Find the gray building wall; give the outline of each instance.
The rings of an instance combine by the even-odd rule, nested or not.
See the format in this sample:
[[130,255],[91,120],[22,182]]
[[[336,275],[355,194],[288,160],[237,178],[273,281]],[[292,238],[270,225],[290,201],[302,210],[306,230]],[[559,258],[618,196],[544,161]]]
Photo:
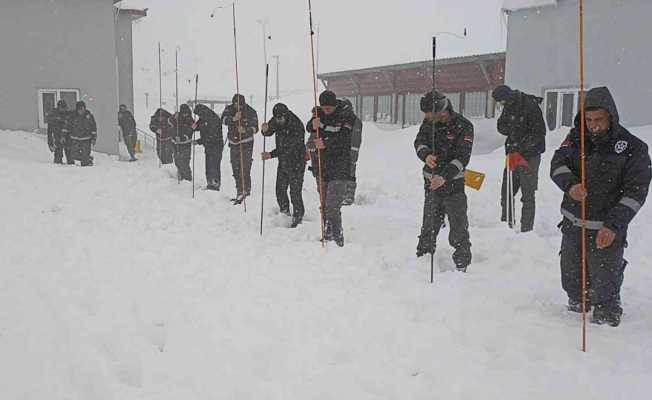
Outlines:
[[[608,86],[616,99],[623,124],[631,126],[652,124],[652,114],[649,110],[652,99],[652,58],[649,54],[652,25],[649,20],[652,15],[652,0],[615,1],[611,0],[590,0],[585,7],[585,33],[586,87]],[[557,5],[526,9],[511,12],[508,18],[506,84],[529,93],[542,95],[547,88],[579,87],[579,61],[578,0],[559,0]]]
[[127,105],[128,109],[133,112],[134,108],[133,70],[133,52],[132,29],[132,17],[124,13],[120,13],[116,33],[116,47],[118,56],[119,96],[119,103]]
[[79,89],[81,97],[95,116],[98,127],[97,151],[113,154],[118,154],[117,100],[115,54],[115,35],[113,2],[108,0],[3,0],[0,15],[0,50],[3,54],[0,78],[0,129],[33,131],[38,128],[38,89]]

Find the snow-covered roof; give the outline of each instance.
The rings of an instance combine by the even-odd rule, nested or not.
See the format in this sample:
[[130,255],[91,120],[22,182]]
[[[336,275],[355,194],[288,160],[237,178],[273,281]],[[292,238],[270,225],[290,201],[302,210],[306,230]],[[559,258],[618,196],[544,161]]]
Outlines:
[[552,5],[556,5],[558,1],[556,0],[503,0],[503,4],[502,9],[508,11],[512,11],[536,7]]

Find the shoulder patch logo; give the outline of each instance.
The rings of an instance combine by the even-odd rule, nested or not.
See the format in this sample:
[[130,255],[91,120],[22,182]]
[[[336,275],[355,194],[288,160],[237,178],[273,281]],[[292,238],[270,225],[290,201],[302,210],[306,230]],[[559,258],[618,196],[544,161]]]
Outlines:
[[614,149],[617,154],[619,154],[626,150],[628,146],[628,142],[623,140],[621,140],[615,143]]

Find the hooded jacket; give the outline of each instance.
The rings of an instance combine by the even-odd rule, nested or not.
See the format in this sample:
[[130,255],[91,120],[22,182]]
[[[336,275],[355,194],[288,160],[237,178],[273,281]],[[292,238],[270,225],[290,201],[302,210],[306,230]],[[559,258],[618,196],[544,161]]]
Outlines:
[[80,115],[76,110],[71,114],[70,127],[70,138],[76,140],[96,140],[97,136],[97,129],[95,120],[91,112],[86,110]]
[[200,132],[200,138],[197,142],[198,144],[206,146],[215,145],[223,145],[222,123],[220,118],[213,110],[202,104],[197,104],[194,109],[194,113],[199,116],[195,130]]
[[71,112],[66,109],[54,108],[48,115],[47,120],[48,124],[47,131],[48,139],[48,143],[50,146],[54,145],[55,141],[56,140],[62,141],[61,135],[65,135],[67,136],[69,128],[71,117],[72,117]]
[[234,96],[234,100],[239,96],[240,100],[239,106],[242,117],[240,122],[241,126],[245,128],[245,131],[241,136],[237,128],[239,124],[233,120],[238,110],[238,107],[235,101],[233,103],[226,106],[222,114],[222,123],[228,127],[228,133],[227,133],[229,144],[232,146],[236,146],[240,144],[252,144],[254,140],[254,136],[258,131],[258,117],[256,111],[244,101],[244,96],[239,95]]
[[171,132],[172,142],[176,145],[184,145],[192,143],[193,131],[194,133],[193,127],[194,121],[190,107],[186,104],[181,104],[179,113],[176,113],[169,119],[172,126]]
[[[351,173],[351,154],[352,132],[356,117],[351,107],[341,100],[337,100],[335,111],[329,115],[325,115],[319,107],[317,111],[320,119],[320,136],[325,145],[325,149],[321,151],[321,158],[323,178],[326,182],[333,180],[352,180]],[[312,125],[313,117],[308,122],[306,126],[307,131],[315,135],[316,133]]]
[[270,136],[275,135],[275,140],[276,148],[271,151],[272,158],[279,158],[279,166],[288,165],[288,166],[301,165],[305,165],[305,155],[306,149],[304,141],[305,139],[305,130],[302,122],[293,112],[289,111],[284,115],[286,120],[284,125],[279,125],[274,117],[268,123],[268,129],[264,136]]
[[[156,134],[158,140],[163,141],[171,141],[171,136],[172,125],[169,119],[173,116],[169,112],[161,108],[159,108],[150,119],[150,130]],[[160,136],[158,132],[159,128],[162,131]]]
[[118,121],[119,125],[122,129],[123,135],[136,135],[136,123],[132,113],[127,110],[119,112]]
[[[430,186],[430,178],[436,175],[443,177],[447,182],[436,191],[442,194],[460,193],[464,191],[464,171],[470,160],[474,138],[474,129],[472,123],[460,114],[454,112],[450,103],[448,109],[450,116],[448,122],[435,122],[424,119],[414,143],[414,147],[418,158],[425,163],[427,155],[434,155],[438,162],[434,169],[425,164],[423,168],[424,181],[426,188]],[[433,122],[434,124],[434,138],[433,135]]]
[[509,99],[502,112],[497,123],[497,128],[499,133],[506,136],[505,146],[506,154],[513,152],[519,152],[526,158],[536,156],[545,152],[545,143],[546,127],[542,112],[539,105],[543,99],[532,95],[528,95],[519,91],[513,91],[508,95]]
[[[604,226],[625,238],[628,225],[645,202],[652,177],[651,164],[647,145],[620,125],[618,111],[612,96],[606,87],[590,89],[585,98],[585,109],[597,108],[606,110],[609,114],[611,123],[609,132],[598,135],[592,135],[586,129],[585,136],[585,158],[587,193],[587,229],[598,230]],[[561,206],[561,212],[564,217],[564,223],[581,227],[581,203],[572,199],[568,193],[572,186],[581,182],[580,177],[581,150],[580,143],[580,113],[575,117],[575,126],[555,153],[551,163],[550,177],[565,194]]]

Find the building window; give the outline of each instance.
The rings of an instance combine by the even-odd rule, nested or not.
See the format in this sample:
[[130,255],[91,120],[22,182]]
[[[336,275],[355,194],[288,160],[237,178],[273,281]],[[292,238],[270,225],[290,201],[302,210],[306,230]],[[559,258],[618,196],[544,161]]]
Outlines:
[[460,93],[444,93],[444,94],[449,100],[455,112],[460,112],[461,97]]
[[365,121],[373,121],[374,107],[374,97],[372,96],[363,96],[362,99],[362,110],[360,118]]
[[481,91],[483,92],[469,92],[465,94],[465,106],[463,112],[464,115],[468,117],[479,118],[485,117],[487,106],[487,92]]
[[384,122],[389,123],[391,122],[392,106],[392,95],[384,95],[382,96],[378,96],[378,106],[376,118],[378,122]]
[[545,92],[545,108],[546,120],[549,130],[553,130],[565,127],[572,127],[574,123],[574,118],[578,111],[579,89],[552,89]]
[[67,104],[69,110],[74,110],[75,105],[79,98],[79,90],[75,89],[38,89],[38,108],[39,128],[46,129],[47,127],[47,115],[55,108],[58,101],[63,99]]

